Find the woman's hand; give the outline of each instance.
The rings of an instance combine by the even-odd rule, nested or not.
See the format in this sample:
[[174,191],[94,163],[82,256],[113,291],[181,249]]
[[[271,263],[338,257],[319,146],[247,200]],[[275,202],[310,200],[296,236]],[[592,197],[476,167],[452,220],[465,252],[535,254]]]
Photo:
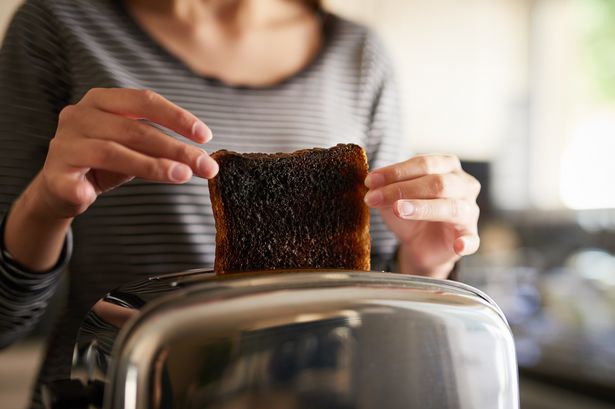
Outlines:
[[477,226],[479,211],[476,200],[480,190],[480,184],[476,179],[462,170],[459,159],[453,156],[439,155],[415,156],[407,161],[371,171],[364,184],[370,189],[364,198],[369,207],[378,208],[389,229],[401,240],[398,259],[402,273],[425,275],[440,278],[446,278],[459,258],[476,252],[479,246],[479,239]]
[[70,218],[82,213],[94,202],[98,195],[136,177],[156,181],[171,183],[182,183],[188,181],[194,173],[204,178],[214,177],[218,170],[217,163],[201,149],[170,137],[154,127],[140,120],[144,119],[172,130],[198,143],[206,143],[212,135],[208,127],[192,114],[152,91],[131,89],[92,89],[75,105],[68,106],[61,111],[55,136],[51,141],[45,164],[38,178],[38,197],[46,201],[51,216]]
[[50,143],[44,167],[14,203],[7,217],[4,239],[6,248],[19,263],[33,271],[47,271],[56,264],[69,227],[74,217],[84,212],[99,195],[136,177],[168,183],[182,183],[188,181],[194,173],[204,178],[215,177],[219,166],[202,149],[172,138],[140,119],[144,119],[172,130],[197,143],[204,143],[211,139],[211,132],[207,126],[192,114],[151,91],[131,89],[91,89],[78,104],[65,107],[61,112],[55,136]]

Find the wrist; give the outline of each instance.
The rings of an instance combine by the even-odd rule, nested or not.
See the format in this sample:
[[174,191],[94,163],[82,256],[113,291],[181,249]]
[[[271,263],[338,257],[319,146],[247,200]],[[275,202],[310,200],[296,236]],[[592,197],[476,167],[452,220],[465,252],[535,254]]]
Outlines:
[[72,221],[73,217],[69,216],[58,207],[54,205],[55,201],[48,189],[42,173],[39,173],[32,181],[16,201],[13,207],[20,208],[22,212],[42,226],[47,225],[57,226],[60,225],[69,225]]
[[24,191],[14,203],[6,216],[4,236],[4,245],[6,250],[16,262],[32,271],[39,272],[45,272],[52,268],[58,261],[72,218],[59,216],[53,209],[48,206],[48,200],[41,191],[40,181],[38,175]]

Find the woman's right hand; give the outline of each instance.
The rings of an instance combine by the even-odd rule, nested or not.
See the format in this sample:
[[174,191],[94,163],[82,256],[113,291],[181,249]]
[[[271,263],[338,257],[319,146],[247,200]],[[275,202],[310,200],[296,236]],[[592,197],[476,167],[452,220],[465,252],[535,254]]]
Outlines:
[[130,89],[92,89],[77,104],[67,106],[61,111],[55,137],[51,140],[45,164],[37,179],[37,198],[44,200],[50,217],[71,218],[82,213],[96,200],[97,196],[136,177],[154,181],[173,183],[185,183],[194,174],[204,178],[213,178],[218,172],[218,164],[201,149],[168,136],[158,129],[140,120],[144,119],[172,130],[193,141],[202,144],[211,139],[212,134],[208,127],[191,113],[179,107],[153,91]]

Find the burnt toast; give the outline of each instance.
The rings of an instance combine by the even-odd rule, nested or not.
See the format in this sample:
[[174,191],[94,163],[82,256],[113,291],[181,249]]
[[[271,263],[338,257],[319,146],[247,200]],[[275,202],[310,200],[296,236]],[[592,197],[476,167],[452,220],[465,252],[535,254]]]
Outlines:
[[238,272],[285,269],[331,269],[370,270],[369,210],[363,200],[367,189],[363,183],[368,171],[366,153],[359,145],[340,144],[328,149],[316,148],[287,153],[239,153],[223,150],[214,152],[211,156],[219,163],[219,174],[208,182],[216,227],[216,249],[214,269],[218,274]]

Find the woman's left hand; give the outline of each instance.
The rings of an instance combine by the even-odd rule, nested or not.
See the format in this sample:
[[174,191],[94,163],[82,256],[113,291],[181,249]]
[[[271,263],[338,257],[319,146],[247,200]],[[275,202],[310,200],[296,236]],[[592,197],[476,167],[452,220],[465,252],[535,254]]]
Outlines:
[[368,206],[379,209],[380,213],[388,227],[398,238],[400,242],[398,257],[399,266],[402,273],[424,275],[445,279],[461,256],[472,254],[478,250],[480,240],[477,227],[479,212],[476,200],[480,190],[480,183],[473,177],[462,170],[459,159],[455,156],[441,155],[423,155],[414,157],[406,161],[374,170],[367,176],[365,183],[369,190],[364,199]]

